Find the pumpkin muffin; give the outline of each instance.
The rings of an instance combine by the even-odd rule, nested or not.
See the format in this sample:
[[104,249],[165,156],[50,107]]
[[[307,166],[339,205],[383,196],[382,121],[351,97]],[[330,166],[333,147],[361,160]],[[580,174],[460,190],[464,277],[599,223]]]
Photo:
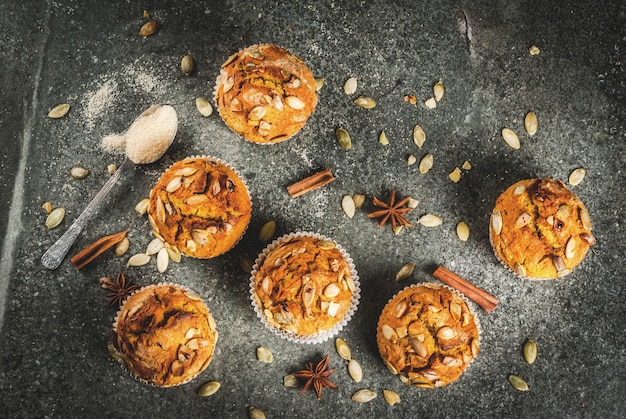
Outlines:
[[304,62],[285,49],[271,44],[251,46],[232,55],[222,66],[215,86],[215,101],[220,115],[228,127],[248,141],[266,144],[276,143],[290,138],[304,126],[317,105],[317,97],[315,80],[310,70]]
[[469,364],[479,354],[479,329],[478,320],[462,296],[448,287],[435,283],[427,283],[407,287],[392,298],[383,309],[378,322],[376,339],[381,357],[390,370],[400,378],[403,383],[421,388],[431,388],[444,386],[458,380]]
[[139,380],[159,387],[169,387],[182,384],[191,380],[206,368],[211,360],[218,336],[213,318],[200,296],[180,286],[168,284],[160,284],[145,287],[132,294],[123,304],[118,312],[111,334],[112,343],[127,369]]
[[276,240],[259,255],[253,268],[250,285],[252,302],[258,316],[266,326],[281,336],[290,340],[305,343],[318,343],[326,340],[341,330],[347,323],[355,311],[360,297],[359,278],[348,254],[334,241],[314,233],[292,233]]
[[208,157],[190,157],[175,163],[162,175],[150,193],[149,220],[155,232],[166,242],[187,256],[199,258],[213,258],[230,250],[240,239],[247,229],[251,216],[251,201],[247,187],[236,171],[220,160]]
[[490,239],[494,252],[500,261],[514,273],[523,278],[544,279],[554,279],[571,273],[584,259],[590,247],[595,244],[595,239],[591,233],[591,223],[588,211],[585,206],[576,195],[567,189],[563,182],[551,179],[529,179],[520,181],[507,188],[497,199],[490,221]]

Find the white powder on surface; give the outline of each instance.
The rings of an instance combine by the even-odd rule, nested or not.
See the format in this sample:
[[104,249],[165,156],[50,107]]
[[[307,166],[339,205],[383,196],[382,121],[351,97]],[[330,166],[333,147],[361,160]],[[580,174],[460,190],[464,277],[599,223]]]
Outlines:
[[106,152],[114,154],[124,154],[126,151],[126,134],[109,134],[102,139],[101,144],[102,147]]

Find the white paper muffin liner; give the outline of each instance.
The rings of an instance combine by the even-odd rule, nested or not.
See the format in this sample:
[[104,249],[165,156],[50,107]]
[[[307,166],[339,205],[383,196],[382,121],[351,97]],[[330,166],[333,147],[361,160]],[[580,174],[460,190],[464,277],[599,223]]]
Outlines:
[[[407,289],[423,287],[423,286],[440,289],[441,288],[445,288],[453,293],[464,301],[469,309],[477,328],[478,334],[479,351],[478,355],[480,355],[480,347],[482,331],[479,319],[476,313],[474,303],[463,294],[454,288],[442,283],[431,281],[432,282],[427,282],[412,284],[405,287],[392,296],[387,302],[382,310],[377,323],[377,336],[382,325],[380,324],[382,312],[396,297],[407,290]],[[463,375],[474,361],[476,357],[472,357],[472,359],[467,363],[466,368],[462,371]],[[404,374],[398,371],[397,376],[404,376]],[[455,381],[445,384],[448,385],[453,384]],[[377,342],[377,346],[380,353],[380,348]]]
[[[222,159],[216,157],[204,155],[192,155],[179,160],[171,164],[161,175],[157,180],[150,192],[150,199],[152,196],[152,192],[161,179],[161,178],[167,171],[171,169],[173,165],[179,162],[192,159],[203,159],[212,160],[219,164],[226,166],[233,171],[243,184],[250,203],[250,209],[252,214],[253,205],[248,185],[239,171],[234,167]],[[216,257],[226,253],[233,249],[245,235],[249,227],[249,221],[248,223],[238,239],[233,244],[230,249],[212,257]],[[188,257],[199,259],[211,259],[209,258],[203,258],[193,255],[189,255],[179,249],[180,253]],[[151,220],[150,225],[160,236],[161,234],[157,231]],[[176,243],[168,243],[172,245]]]
[[[307,232],[296,232],[287,234],[275,240],[264,249],[258,256],[251,272],[250,283],[250,296],[254,310],[257,316],[266,327],[279,336],[290,341],[298,343],[313,344],[324,342],[338,334],[348,323],[356,311],[360,300],[360,280],[353,261],[344,248],[333,240],[317,233]],[[351,277],[354,283],[355,289],[352,294],[351,303],[346,313],[336,324],[332,329],[320,332],[313,335],[298,335],[274,326],[268,322],[262,308],[258,306],[255,296],[255,278],[261,265],[269,253],[278,247],[279,245],[297,237],[310,237],[321,240],[332,241],[350,266],[351,273]]]
[[[133,373],[127,366],[121,355],[113,344],[113,350],[117,356],[116,358],[125,372],[135,379],[143,383],[153,387],[164,388],[168,388],[175,387],[186,384],[193,380],[207,368],[213,360],[219,338],[219,334],[216,326],[214,330],[216,338],[212,353],[211,354],[211,360],[205,367],[194,375],[179,383],[168,385],[159,385],[138,376]],[[124,306],[131,296],[143,291],[164,286],[172,286],[192,295],[201,301],[205,306],[215,325],[215,321],[211,311],[199,294],[184,286],[175,283],[167,282],[158,282],[160,283],[147,285],[136,290],[124,299],[115,315],[112,330],[117,334],[117,324]]]

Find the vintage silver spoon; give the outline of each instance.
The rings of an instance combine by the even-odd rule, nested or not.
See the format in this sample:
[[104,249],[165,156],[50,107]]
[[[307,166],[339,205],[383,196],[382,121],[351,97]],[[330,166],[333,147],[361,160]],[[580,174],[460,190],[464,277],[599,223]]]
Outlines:
[[149,164],[159,159],[167,150],[171,144],[176,134],[178,126],[178,118],[175,110],[171,105],[159,104],[151,107],[138,116],[125,133],[125,144],[126,158],[119,168],[109,179],[98,193],[68,229],[48,250],[42,257],[42,264],[49,269],[56,269],[61,263],[72,245],[99,205],[126,170],[132,168],[134,164]]

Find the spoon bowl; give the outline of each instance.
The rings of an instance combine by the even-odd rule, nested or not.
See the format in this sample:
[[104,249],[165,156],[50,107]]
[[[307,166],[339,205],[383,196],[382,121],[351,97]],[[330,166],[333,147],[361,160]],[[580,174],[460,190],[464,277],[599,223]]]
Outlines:
[[138,116],[125,133],[126,157],[124,161],[68,229],[46,252],[42,257],[42,264],[49,269],[56,269],[61,263],[74,242],[97,208],[120,178],[123,173],[137,164],[149,164],[159,159],[167,150],[171,144],[177,132],[178,120],[175,109],[171,105],[159,104],[152,106]]

